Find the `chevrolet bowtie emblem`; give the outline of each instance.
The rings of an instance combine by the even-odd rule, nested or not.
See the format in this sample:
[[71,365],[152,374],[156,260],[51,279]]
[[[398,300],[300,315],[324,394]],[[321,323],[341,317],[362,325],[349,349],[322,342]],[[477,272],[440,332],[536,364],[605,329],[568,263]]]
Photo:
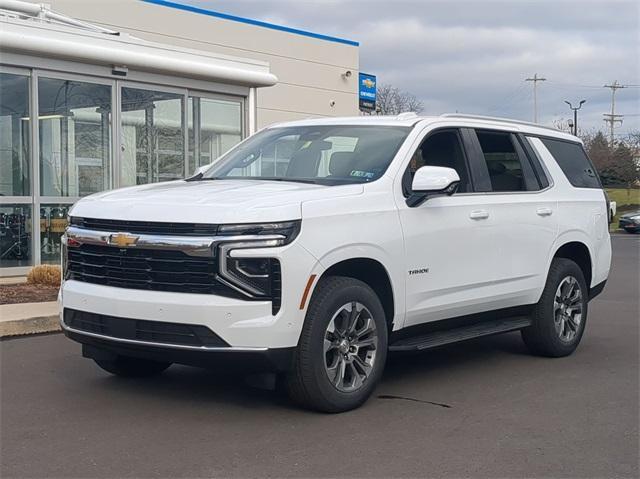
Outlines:
[[117,233],[115,234],[111,234],[109,238],[109,244],[115,245],[121,248],[125,248],[128,247],[133,246],[138,242],[139,236],[132,235],[125,233]]

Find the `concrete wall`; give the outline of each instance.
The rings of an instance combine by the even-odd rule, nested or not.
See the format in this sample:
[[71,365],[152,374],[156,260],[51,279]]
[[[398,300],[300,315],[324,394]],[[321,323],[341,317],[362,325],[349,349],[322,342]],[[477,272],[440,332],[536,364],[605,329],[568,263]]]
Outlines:
[[[53,10],[77,18],[131,34],[147,40],[196,49],[267,61],[279,81],[276,86],[259,89],[257,95],[257,128],[276,122],[311,117],[358,115],[358,100],[357,96],[359,60],[359,50],[356,46],[248,24],[135,0],[47,0]],[[353,72],[350,78],[344,78],[341,74],[348,70]]]

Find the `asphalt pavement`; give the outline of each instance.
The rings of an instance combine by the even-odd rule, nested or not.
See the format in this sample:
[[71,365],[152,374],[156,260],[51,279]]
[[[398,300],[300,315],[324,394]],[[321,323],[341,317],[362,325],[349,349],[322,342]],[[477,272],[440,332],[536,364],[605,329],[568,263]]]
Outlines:
[[590,304],[587,329],[577,353],[561,360],[529,356],[517,333],[476,340],[411,356],[392,356],[382,383],[365,407],[341,415],[326,415],[299,410],[273,391],[248,384],[245,379],[174,365],[163,376],[142,380],[125,380],[108,375],[80,355],[80,346],[57,334],[6,340],[0,343],[1,431],[1,477],[307,477],[639,477],[639,307],[640,235],[614,235],[614,266],[605,292]]

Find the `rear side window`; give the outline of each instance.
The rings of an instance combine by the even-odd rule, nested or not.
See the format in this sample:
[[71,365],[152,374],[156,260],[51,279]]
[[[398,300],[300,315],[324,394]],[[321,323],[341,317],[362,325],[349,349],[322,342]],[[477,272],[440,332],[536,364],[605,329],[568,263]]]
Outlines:
[[552,155],[569,181],[574,187],[589,188],[602,188],[601,184],[597,174],[589,159],[580,144],[564,141],[545,138],[541,140]]
[[[493,192],[501,192],[524,191],[538,189],[537,180],[533,176],[530,165],[524,165],[522,155],[524,155],[521,148],[517,148],[513,141],[512,133],[504,132],[481,130],[475,130],[485,160]],[[528,167],[526,173],[524,167]]]

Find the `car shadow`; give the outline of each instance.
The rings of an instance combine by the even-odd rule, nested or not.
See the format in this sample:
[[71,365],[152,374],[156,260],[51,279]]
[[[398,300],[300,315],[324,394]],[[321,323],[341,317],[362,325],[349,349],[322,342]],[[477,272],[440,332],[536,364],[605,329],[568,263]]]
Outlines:
[[[178,365],[174,365],[161,375],[153,377],[132,379],[103,375],[95,379],[101,386],[115,392],[126,392],[126,396],[137,395],[148,402],[149,398],[180,403],[188,402],[192,406],[217,404],[249,409],[297,409],[280,389],[276,387],[275,375],[232,374]],[[456,370],[467,371],[471,368],[479,370],[486,369],[492,361],[508,356],[521,356],[528,353],[518,333],[512,333],[472,340],[417,353],[393,353],[389,355],[382,383],[378,391],[381,399],[392,399],[393,397],[380,393],[380,389],[391,387],[395,384],[416,381],[423,382],[443,374],[455,373]]]

